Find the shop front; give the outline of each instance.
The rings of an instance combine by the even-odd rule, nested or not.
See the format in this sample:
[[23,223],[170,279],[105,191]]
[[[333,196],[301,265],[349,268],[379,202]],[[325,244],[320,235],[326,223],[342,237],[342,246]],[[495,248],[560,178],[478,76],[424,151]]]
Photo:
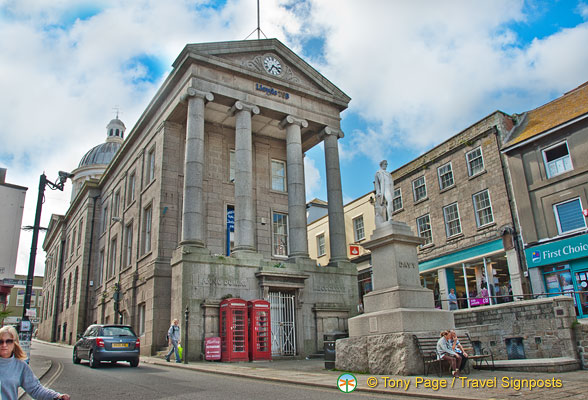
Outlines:
[[459,309],[476,307],[485,305],[498,304],[513,300],[513,295],[508,258],[501,239],[499,239],[419,263],[419,267],[422,286],[433,290],[436,308],[448,309],[448,296],[450,289],[454,289],[457,298]]
[[534,294],[550,296],[565,295],[573,297],[578,318],[588,318],[588,234],[580,235],[543,244],[524,249]]

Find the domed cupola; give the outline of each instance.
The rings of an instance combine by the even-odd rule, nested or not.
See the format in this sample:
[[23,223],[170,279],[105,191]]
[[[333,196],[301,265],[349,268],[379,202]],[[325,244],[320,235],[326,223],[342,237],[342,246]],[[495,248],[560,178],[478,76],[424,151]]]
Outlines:
[[85,181],[92,179],[99,179],[106,169],[108,165],[113,159],[123,143],[124,135],[126,128],[123,122],[119,119],[117,114],[117,117],[109,122],[106,128],[107,132],[106,141],[96,146],[87,152],[82,158],[77,169],[71,172],[74,173],[72,195],[71,200],[73,201],[82,187]]
[[116,138],[122,141],[124,138],[124,133],[126,128],[123,122],[119,118],[118,120],[118,114],[115,119],[111,120],[107,126],[107,141]]

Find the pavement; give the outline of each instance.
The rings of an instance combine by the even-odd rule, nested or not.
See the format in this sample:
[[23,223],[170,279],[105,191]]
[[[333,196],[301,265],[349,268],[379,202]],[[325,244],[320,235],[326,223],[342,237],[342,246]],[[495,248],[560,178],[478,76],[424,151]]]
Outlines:
[[[356,391],[366,393],[400,395],[420,398],[441,399],[510,399],[514,397],[525,399],[586,399],[588,391],[588,371],[584,370],[553,373],[473,370],[470,374],[457,379],[447,375],[440,378],[436,375],[420,376],[377,375],[360,373],[353,373],[357,380]],[[211,361],[198,361],[187,364],[181,363],[167,362],[162,358],[141,356],[141,363],[172,368],[180,368],[194,371],[232,376],[243,378],[336,389],[338,377],[346,372],[325,370],[323,359],[292,360],[294,359],[230,363]],[[52,366],[45,361],[32,358],[30,366],[39,378],[46,374]],[[71,348],[73,346],[44,342],[43,343]]]

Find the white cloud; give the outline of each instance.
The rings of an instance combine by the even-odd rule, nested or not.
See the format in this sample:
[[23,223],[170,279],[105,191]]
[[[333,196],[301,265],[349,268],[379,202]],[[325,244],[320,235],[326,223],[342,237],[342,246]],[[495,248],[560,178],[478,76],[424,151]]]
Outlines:
[[304,159],[305,190],[306,192],[306,201],[309,201],[316,197],[319,197],[319,192],[322,187],[322,182],[319,170],[316,166],[314,160],[307,156]]
[[[512,24],[526,22],[524,0],[462,1],[400,1],[282,0],[261,2],[261,28],[268,37],[276,37],[305,58],[324,75],[353,98],[348,112],[358,113],[369,124],[347,133],[340,146],[341,160],[352,161],[357,155],[368,155],[375,163],[401,148],[422,150],[448,138],[496,109],[520,113],[586,81],[588,27],[585,23],[525,45],[520,43]],[[258,25],[255,0],[229,0],[220,8],[212,8],[209,1],[167,0],[90,1],[68,0],[0,0],[0,153],[0,165],[8,168],[8,182],[28,187],[23,225],[33,225],[39,175],[45,170],[49,179],[56,179],[58,170],[73,170],[85,152],[105,140],[105,126],[114,115],[112,108],[117,104],[129,131],[145,108],[167,73],[146,80],[150,73],[146,65],[131,61],[150,56],[165,73],[186,43],[244,39]],[[308,198],[316,197],[324,187],[319,168],[309,156],[305,158]],[[48,192],[41,225],[46,226],[51,213],[65,213],[70,195]],[[311,60],[305,40],[318,37],[324,39],[324,53]],[[22,234],[18,262],[26,268],[31,234]],[[587,3],[580,3],[578,12],[586,18]],[[39,250],[37,269],[42,270],[43,255]]]

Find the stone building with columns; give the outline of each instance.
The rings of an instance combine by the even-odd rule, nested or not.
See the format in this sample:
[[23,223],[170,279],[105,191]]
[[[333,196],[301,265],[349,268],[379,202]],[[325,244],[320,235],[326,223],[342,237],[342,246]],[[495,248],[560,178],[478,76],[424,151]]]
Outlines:
[[[133,325],[141,336],[143,354],[152,354],[164,346],[165,333],[173,317],[183,321],[189,311],[189,329],[182,329],[191,360],[201,357],[204,338],[219,335],[219,305],[223,298],[236,297],[246,300],[265,298],[270,301],[272,322],[272,352],[274,356],[304,356],[322,349],[323,332],[346,329],[346,320],[357,311],[357,272],[347,257],[338,148],[341,114],[351,99],[276,39],[188,44],[173,64],[173,69],[126,138],[98,182],[90,179],[79,190],[54,239],[46,246],[59,252],[60,237],[68,237],[76,225],[82,233],[79,278],[70,281],[59,275],[55,280],[66,287],[51,296],[58,306],[47,306],[46,326],[63,326],[64,310],[73,306],[66,328],[75,334],[83,331],[88,324],[121,322]],[[331,262],[320,270],[307,254],[304,152],[323,141],[326,161]],[[113,294],[118,286],[120,292],[119,313],[115,313]],[[87,223],[80,225],[73,217],[82,207]],[[69,293],[79,293],[73,305]],[[48,335],[52,328],[46,328],[40,334]]]

